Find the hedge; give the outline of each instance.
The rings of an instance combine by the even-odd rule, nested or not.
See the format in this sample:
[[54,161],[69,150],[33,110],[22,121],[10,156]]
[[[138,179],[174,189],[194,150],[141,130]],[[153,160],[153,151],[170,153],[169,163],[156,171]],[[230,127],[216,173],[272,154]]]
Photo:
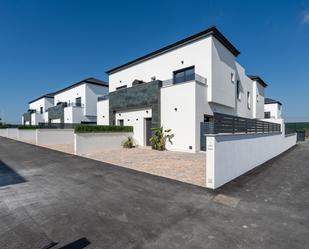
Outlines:
[[27,130],[25,129],[30,130],[37,129],[40,127],[36,125],[20,125],[19,127],[18,125],[18,129]]
[[1,123],[0,124],[0,129],[4,129],[8,128],[8,125]]
[[285,127],[296,131],[299,130],[304,130],[309,128],[309,122],[287,122],[286,124],[285,122]]
[[90,133],[113,132],[133,132],[133,127],[131,126],[122,126],[104,125],[100,125],[96,126],[92,125],[77,125],[75,128],[75,133]]

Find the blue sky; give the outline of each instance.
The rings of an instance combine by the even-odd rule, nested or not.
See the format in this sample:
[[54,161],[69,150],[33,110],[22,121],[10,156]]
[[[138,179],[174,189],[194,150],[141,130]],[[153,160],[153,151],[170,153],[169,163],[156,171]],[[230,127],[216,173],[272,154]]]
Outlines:
[[247,74],[258,74],[270,85],[266,89],[266,96],[281,100],[284,105],[284,117],[290,121],[309,121],[309,1],[166,1],[157,0],[137,1],[82,1],[74,0],[6,1],[0,0],[0,115],[4,116],[6,122],[17,123],[21,122],[21,114],[26,111],[28,101],[48,92],[54,91],[87,77],[93,76],[107,81],[106,70],[152,51],[207,28],[211,25],[216,25],[223,33],[241,52],[238,60],[245,68]]

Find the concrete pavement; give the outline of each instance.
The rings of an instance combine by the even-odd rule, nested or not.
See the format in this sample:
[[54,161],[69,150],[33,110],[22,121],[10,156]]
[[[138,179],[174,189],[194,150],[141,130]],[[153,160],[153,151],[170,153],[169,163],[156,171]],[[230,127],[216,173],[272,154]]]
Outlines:
[[83,248],[165,248],[219,248],[263,248],[282,249],[309,248],[309,143],[300,144],[282,155],[247,174],[224,186],[215,192],[191,185],[71,155],[0,137],[0,248],[4,249]]

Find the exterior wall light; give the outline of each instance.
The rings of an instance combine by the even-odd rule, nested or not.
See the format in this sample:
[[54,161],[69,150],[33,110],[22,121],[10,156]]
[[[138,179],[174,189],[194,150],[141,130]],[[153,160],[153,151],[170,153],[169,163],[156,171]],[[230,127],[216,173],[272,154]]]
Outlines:
[[178,109],[176,107],[173,109],[177,112]]

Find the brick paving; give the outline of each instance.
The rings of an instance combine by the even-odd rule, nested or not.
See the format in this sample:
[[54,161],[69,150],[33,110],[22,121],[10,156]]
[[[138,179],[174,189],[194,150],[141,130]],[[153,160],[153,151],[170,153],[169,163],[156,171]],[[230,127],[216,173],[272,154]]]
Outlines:
[[[200,186],[206,187],[206,153],[190,153],[166,151],[158,151],[147,148],[143,148],[126,149],[120,149],[106,150],[98,153],[82,155],[84,157],[132,169],[143,172],[168,178]],[[74,153],[74,145],[62,144],[57,144],[55,145],[44,145],[43,147],[72,154]]]
[[196,185],[205,187],[206,183],[206,153],[187,153],[167,151],[157,151],[146,148],[135,148],[133,149],[120,149],[104,151],[97,153],[84,155],[85,157],[114,164],[120,166],[168,178]]

